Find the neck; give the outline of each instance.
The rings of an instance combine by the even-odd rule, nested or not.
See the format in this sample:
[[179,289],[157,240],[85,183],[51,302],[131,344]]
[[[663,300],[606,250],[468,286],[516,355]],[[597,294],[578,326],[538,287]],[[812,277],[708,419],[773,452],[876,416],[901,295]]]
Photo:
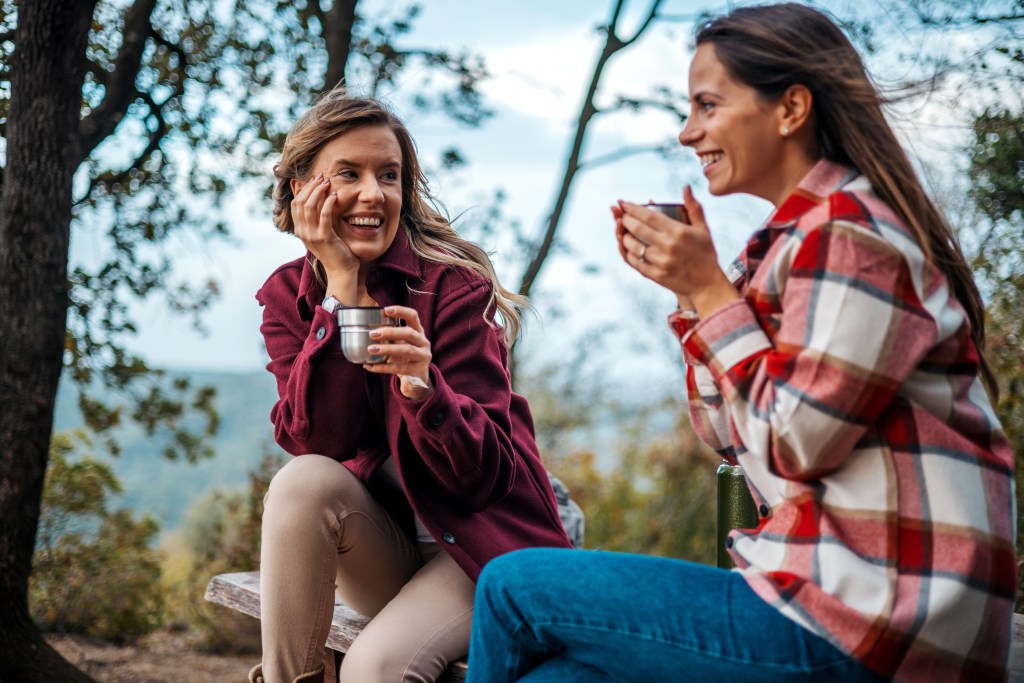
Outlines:
[[795,152],[784,156],[776,181],[763,198],[768,200],[777,208],[795,191],[801,182],[822,157],[799,152]]

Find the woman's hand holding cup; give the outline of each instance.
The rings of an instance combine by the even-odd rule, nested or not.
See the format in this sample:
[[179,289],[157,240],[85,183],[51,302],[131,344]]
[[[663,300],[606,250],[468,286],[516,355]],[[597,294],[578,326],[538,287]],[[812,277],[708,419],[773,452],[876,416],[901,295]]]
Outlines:
[[400,306],[389,306],[384,309],[384,315],[404,321],[406,325],[379,327],[370,332],[371,342],[369,352],[374,355],[382,354],[387,358],[385,362],[363,364],[364,369],[373,373],[399,375],[401,394],[412,400],[422,400],[428,398],[433,392],[429,369],[432,358],[431,345],[425,335],[417,312],[411,308]]
[[[700,205],[687,185],[684,189],[684,203],[677,213],[682,220],[674,220],[660,210],[622,201],[611,209],[616,221],[616,237],[620,254],[627,263],[638,272],[676,294],[681,306],[696,308],[701,318],[706,318],[718,309],[740,297],[718,264],[717,255]],[[666,205],[674,208],[678,205]]]

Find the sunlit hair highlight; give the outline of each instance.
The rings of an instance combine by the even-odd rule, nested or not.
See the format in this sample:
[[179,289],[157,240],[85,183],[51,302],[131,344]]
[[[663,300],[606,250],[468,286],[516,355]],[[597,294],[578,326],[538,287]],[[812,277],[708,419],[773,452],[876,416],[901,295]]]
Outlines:
[[[416,146],[406,126],[396,114],[378,100],[348,96],[344,88],[339,87],[325,94],[295,124],[286,138],[279,163],[274,166],[273,220],[279,230],[290,233],[295,232],[290,207],[293,197],[291,179],[308,180],[316,156],[327,143],[350,130],[364,126],[381,126],[393,131],[402,152],[401,186],[402,198],[400,226],[406,235],[415,254],[428,261],[470,269],[491,283],[491,300],[483,315],[486,321],[493,309],[508,344],[515,342],[521,328],[521,312],[529,306],[527,298],[506,289],[501,285],[489,256],[481,247],[460,237],[439,208],[439,204],[430,192],[428,182],[419,163]],[[322,283],[326,280],[322,266],[311,256],[311,263],[318,278]]]
[[837,25],[825,13],[797,2],[740,8],[697,26],[696,45],[713,44],[716,56],[732,78],[756,90],[764,101],[776,101],[790,86],[800,84],[812,91],[818,150],[823,157],[858,169],[913,233],[927,259],[942,271],[953,293],[966,311],[985,383],[994,398],[998,392],[995,377],[983,354],[985,343],[984,306],[972,274],[955,235],[948,222],[929,197],[882,111],[886,100],[872,82],[857,51]]

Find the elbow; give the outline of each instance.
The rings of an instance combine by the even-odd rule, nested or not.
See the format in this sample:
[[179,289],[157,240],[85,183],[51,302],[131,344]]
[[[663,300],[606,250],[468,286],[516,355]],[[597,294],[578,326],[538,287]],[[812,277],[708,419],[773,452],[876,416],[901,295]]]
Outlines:
[[513,490],[516,474],[515,457],[502,457],[496,466],[474,470],[471,476],[465,476],[459,477],[462,483],[461,496],[468,509],[474,513],[483,511],[506,497]]

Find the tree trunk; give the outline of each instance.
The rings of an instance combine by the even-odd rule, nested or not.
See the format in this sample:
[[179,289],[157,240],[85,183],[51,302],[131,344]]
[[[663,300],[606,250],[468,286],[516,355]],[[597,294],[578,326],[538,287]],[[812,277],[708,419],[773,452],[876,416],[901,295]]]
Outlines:
[[67,270],[73,179],[80,146],[78,135],[87,39],[96,0],[24,0],[18,3],[18,22],[10,73],[11,96],[7,130],[6,164],[0,206],[0,616],[0,680],[13,682],[92,681],[48,647],[29,617],[27,591],[48,455],[56,390],[62,366],[67,302]]

